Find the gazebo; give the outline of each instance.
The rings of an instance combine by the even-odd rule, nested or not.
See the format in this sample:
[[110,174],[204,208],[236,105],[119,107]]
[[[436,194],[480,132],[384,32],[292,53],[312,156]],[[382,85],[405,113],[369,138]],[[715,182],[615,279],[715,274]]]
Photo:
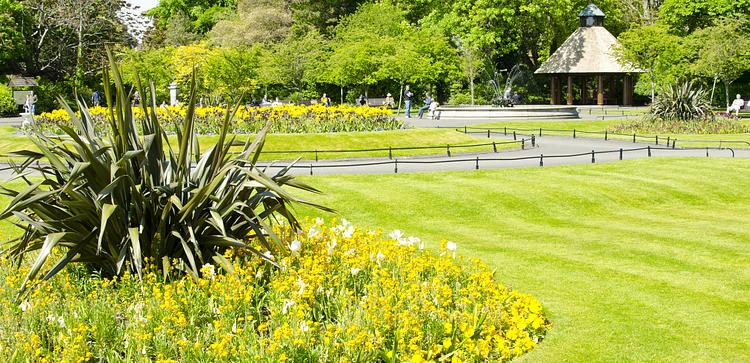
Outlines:
[[[641,69],[628,65],[620,63],[614,55],[614,48],[619,44],[616,38],[602,26],[606,15],[593,3],[585,7],[579,15],[580,19],[580,26],[542,65],[534,74],[545,74],[551,76],[551,105],[561,105],[561,91],[560,87],[561,79],[567,78],[567,105],[574,105],[574,85],[577,80],[580,84],[580,104],[591,104],[595,100],[597,105],[613,104],[632,105],[634,80],[632,74],[643,73]],[[595,79],[595,97],[588,97],[587,84],[591,78]],[[615,86],[621,80],[621,87]]]

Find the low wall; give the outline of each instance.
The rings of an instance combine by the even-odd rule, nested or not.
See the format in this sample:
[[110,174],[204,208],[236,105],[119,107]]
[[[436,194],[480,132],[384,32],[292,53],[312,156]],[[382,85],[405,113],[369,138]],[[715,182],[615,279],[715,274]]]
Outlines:
[[487,106],[489,105],[477,106],[455,106],[447,105],[438,107],[435,113],[435,117],[443,120],[466,119],[499,120],[521,120],[525,119],[544,120],[578,119],[579,117],[576,106],[528,105],[521,105],[513,107]]

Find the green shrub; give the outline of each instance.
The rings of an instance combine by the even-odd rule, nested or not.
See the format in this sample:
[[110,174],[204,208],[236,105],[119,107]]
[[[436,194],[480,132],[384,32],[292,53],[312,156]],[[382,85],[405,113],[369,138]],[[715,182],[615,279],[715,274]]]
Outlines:
[[682,121],[712,118],[713,114],[711,110],[711,105],[707,91],[694,85],[692,81],[675,84],[661,89],[658,95],[651,106],[651,113],[653,117],[664,120],[675,120]]
[[[141,276],[143,266],[148,262],[166,270],[174,268],[198,277],[203,264],[226,264],[222,255],[229,247],[247,250],[259,256],[284,253],[286,249],[272,232],[271,225],[280,219],[295,228],[299,224],[289,207],[291,203],[308,203],[289,194],[281,186],[287,186],[312,191],[316,190],[286,175],[289,167],[272,176],[255,166],[268,126],[260,132],[253,143],[245,143],[240,155],[229,155],[228,151],[234,140],[227,133],[233,113],[227,112],[222,129],[214,146],[201,153],[194,131],[195,80],[182,129],[178,129],[176,149],[170,145],[162,124],[156,114],[143,109],[147,115],[138,128],[117,66],[110,53],[111,70],[116,88],[114,96],[105,87],[110,113],[110,133],[106,136],[97,135],[88,109],[79,101],[80,119],[63,101],[75,127],[61,126],[66,136],[52,139],[37,131],[29,136],[40,152],[26,150],[13,153],[15,157],[26,157],[28,161],[13,167],[19,175],[34,171],[42,174],[43,180],[38,183],[22,177],[28,185],[24,190],[1,189],[3,193],[13,198],[0,219],[18,217],[25,233],[9,243],[5,251],[19,264],[28,253],[39,253],[19,290],[24,291],[57,249],[62,255],[42,277],[47,280],[71,262],[81,262],[104,276],[122,276],[126,271]],[[110,84],[109,72],[104,72],[104,84]],[[46,159],[45,164],[34,163],[42,158]]]
[[17,106],[13,98],[12,91],[9,87],[3,84],[0,84],[0,115],[5,116],[17,114]]

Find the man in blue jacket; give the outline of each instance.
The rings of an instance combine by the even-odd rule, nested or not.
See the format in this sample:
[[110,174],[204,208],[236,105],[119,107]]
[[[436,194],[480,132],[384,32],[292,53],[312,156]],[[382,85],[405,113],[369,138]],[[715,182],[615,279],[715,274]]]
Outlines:
[[425,105],[423,106],[419,109],[418,117],[420,120],[423,116],[424,112],[428,110],[432,101],[431,96],[429,92],[427,92],[424,100]]

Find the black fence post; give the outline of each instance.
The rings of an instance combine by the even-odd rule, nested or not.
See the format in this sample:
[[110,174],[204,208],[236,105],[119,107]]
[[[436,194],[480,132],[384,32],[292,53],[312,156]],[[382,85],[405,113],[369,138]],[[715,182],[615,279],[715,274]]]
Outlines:
[[573,138],[576,138],[576,129],[573,129]]
[[541,168],[542,167],[544,166],[543,158],[543,154],[540,154],[540,160],[539,164]]
[[446,146],[447,152],[447,156],[450,157],[451,157],[450,145],[449,144]]
[[652,156],[650,144],[648,147],[647,145],[648,157],[650,157]]
[[395,158],[394,163],[395,166],[394,173],[398,173],[398,160],[396,159]]
[[672,149],[675,149],[676,145],[677,138],[676,140],[676,138],[672,140]]
[[670,145],[671,138],[672,137],[668,136],[667,141],[667,147],[671,146]]
[[496,154],[498,152],[497,149],[496,141],[495,143],[494,140],[492,144],[493,146],[493,150]]
[[608,139],[608,132],[609,131],[605,130],[605,138],[604,138],[606,142]]
[[478,170],[479,170],[479,157],[477,157],[476,160],[476,164],[475,169]]
[[536,145],[535,139],[535,135],[530,135],[532,136],[531,139],[532,147],[535,147]]
[[636,143],[636,135],[634,132],[633,137],[633,143]]
[[655,137],[655,144],[658,145],[659,145],[659,137],[657,134]]
[[591,152],[591,159],[592,163],[595,163],[595,152],[593,149]]
[[507,127],[504,127],[504,135],[507,136]]
[[319,161],[318,150],[315,150],[315,161],[317,162]]
[[466,135],[467,131],[467,126],[464,126],[464,132]]
[[391,159],[393,159],[392,152],[392,148],[393,147],[389,146],[389,159],[393,160]]
[[487,132],[487,138],[490,138],[490,129],[488,129]]
[[313,173],[313,164],[310,164],[310,174],[312,177]]
[[542,134],[542,128],[540,128],[539,131],[539,135],[541,138]]
[[706,157],[709,157],[709,149],[710,148],[706,147]]
[[525,150],[525,139],[521,139],[521,142],[522,150]]
[[623,150],[621,147],[619,150],[619,160],[623,160]]

